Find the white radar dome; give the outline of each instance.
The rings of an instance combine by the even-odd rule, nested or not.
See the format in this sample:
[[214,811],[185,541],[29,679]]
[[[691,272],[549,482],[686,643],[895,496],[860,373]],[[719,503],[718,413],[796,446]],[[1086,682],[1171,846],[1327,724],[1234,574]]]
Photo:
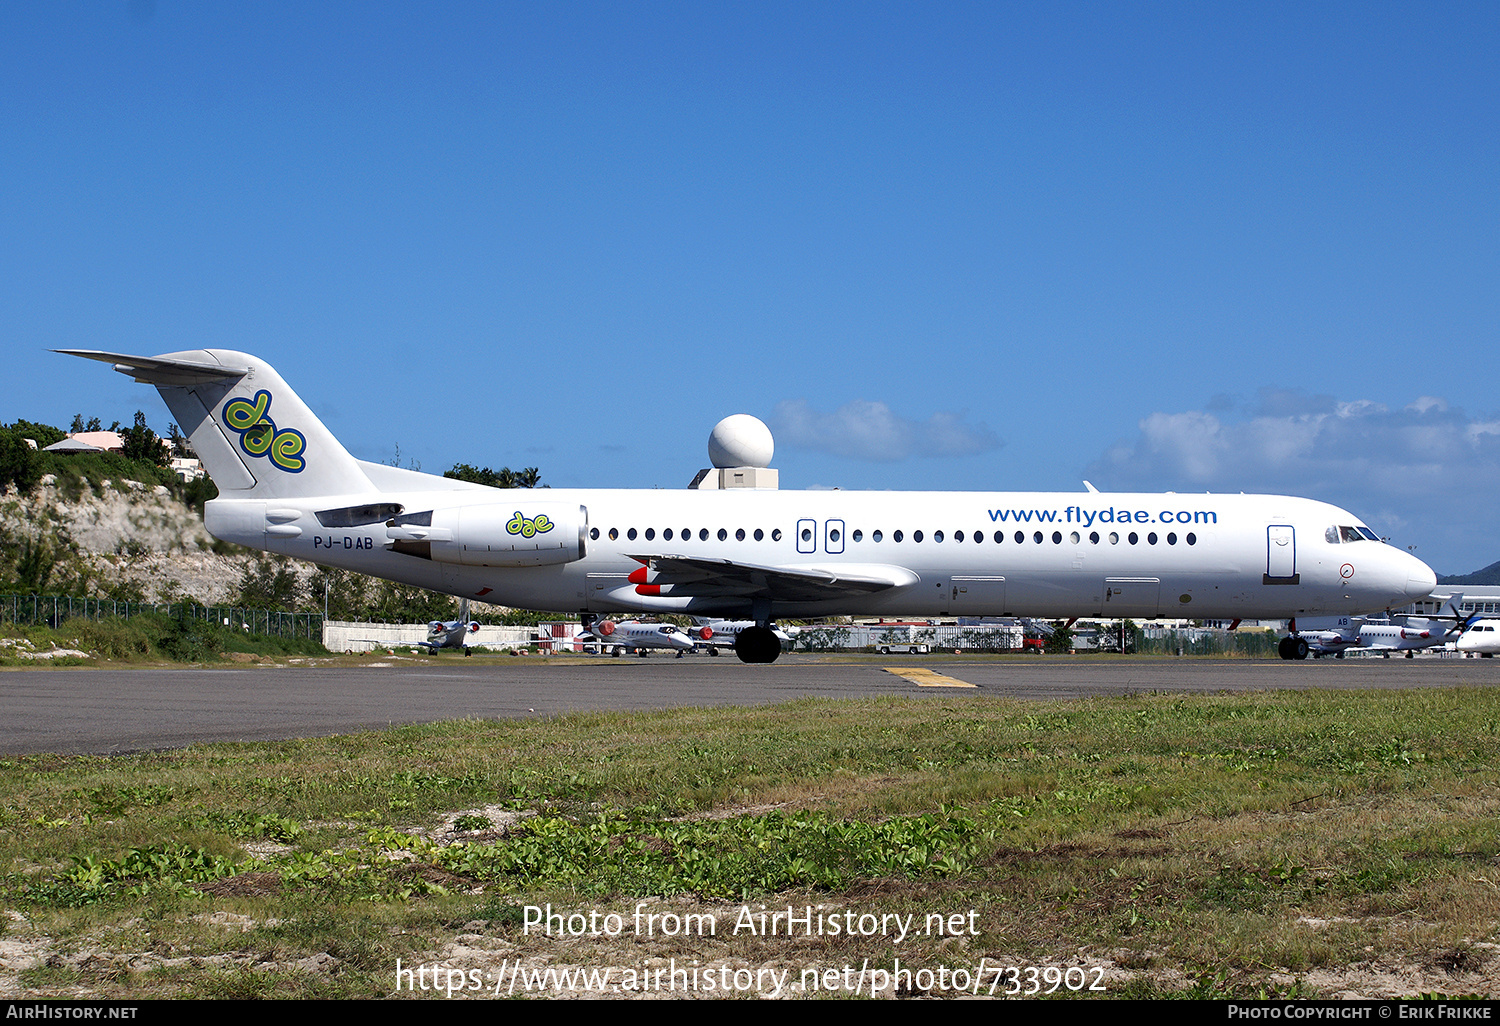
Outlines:
[[739,467],[767,468],[774,454],[774,441],[769,428],[758,418],[745,414],[736,414],[725,418],[718,423],[711,433],[708,444],[708,452],[713,467],[720,469]]

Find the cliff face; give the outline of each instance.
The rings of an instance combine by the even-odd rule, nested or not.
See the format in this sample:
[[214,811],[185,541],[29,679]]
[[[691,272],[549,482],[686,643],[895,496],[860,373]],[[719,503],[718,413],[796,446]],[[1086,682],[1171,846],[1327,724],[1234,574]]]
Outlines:
[[76,496],[64,494],[50,475],[30,494],[7,493],[0,501],[0,538],[7,547],[46,546],[56,561],[48,591],[67,581],[73,593],[112,594],[155,602],[189,599],[205,604],[228,603],[237,593],[245,568],[255,557],[245,553],[225,554],[213,552],[214,540],[206,531],[200,517],[163,487],[123,479],[102,481],[97,488],[83,485]]

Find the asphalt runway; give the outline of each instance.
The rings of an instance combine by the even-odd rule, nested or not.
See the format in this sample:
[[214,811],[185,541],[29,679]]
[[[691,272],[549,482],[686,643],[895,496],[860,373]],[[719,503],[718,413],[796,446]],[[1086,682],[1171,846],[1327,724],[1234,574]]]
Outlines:
[[[385,659],[385,665],[287,667],[15,670],[0,673],[0,753],[109,754],[180,747],[201,742],[267,740],[320,736],[456,718],[523,718],[589,710],[636,710],[709,705],[760,705],[803,697],[938,696],[983,701],[998,697],[1034,700],[1062,700],[1146,692],[1204,693],[1282,688],[1398,689],[1423,687],[1500,686],[1500,661],[1447,658],[1322,660],[1302,662],[1152,658],[1016,657],[967,661],[939,656],[889,657],[853,663],[828,663],[816,657],[785,656],[772,665],[746,665],[733,658],[667,658],[657,656],[513,662],[454,658]],[[886,669],[918,668],[972,687],[926,687]]]

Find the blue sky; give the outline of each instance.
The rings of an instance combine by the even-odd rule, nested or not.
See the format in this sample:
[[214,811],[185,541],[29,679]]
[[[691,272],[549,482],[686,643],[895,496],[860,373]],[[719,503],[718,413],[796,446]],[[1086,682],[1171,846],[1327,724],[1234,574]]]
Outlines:
[[1334,501],[1449,574],[1500,559],[1500,402],[1493,371],[1500,323],[1500,9],[1492,4],[560,4],[121,3],[0,4],[0,318],[12,367],[0,388],[0,420],[130,419],[138,407],[162,431],[168,415],[152,389],[46,351],[60,346],[154,353],[201,347],[243,349],[270,360],[357,456],[440,472],[454,464],[537,466],[552,486],[683,487],[706,461],[707,432],[726,414],[750,412],[772,425],[783,487],[1078,490],[1277,491]]

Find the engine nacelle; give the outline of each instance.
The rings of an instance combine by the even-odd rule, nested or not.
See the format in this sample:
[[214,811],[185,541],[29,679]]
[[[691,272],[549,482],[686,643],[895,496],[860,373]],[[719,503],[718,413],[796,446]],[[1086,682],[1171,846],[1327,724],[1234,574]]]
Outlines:
[[430,554],[433,560],[470,566],[519,567],[567,563],[585,557],[588,519],[586,506],[521,500],[501,504],[472,505],[432,511]]

